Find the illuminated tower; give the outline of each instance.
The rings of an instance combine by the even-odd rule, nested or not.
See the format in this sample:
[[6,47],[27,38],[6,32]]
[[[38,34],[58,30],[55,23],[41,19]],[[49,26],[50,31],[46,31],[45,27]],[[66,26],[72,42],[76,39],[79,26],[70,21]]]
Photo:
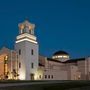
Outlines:
[[39,55],[38,50],[38,42],[36,40],[36,36],[34,35],[34,31],[35,25],[30,23],[28,20],[23,21],[25,22],[19,24],[18,27],[19,25],[19,34],[16,38],[15,47],[16,52],[17,50],[18,56],[18,67],[19,79],[26,80],[34,80],[35,78],[36,73],[38,68],[38,53]]

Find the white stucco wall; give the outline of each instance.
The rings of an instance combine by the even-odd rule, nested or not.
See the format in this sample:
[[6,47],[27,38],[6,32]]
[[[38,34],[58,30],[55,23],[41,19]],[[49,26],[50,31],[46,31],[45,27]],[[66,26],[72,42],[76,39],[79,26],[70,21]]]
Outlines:
[[[20,48],[21,50],[21,55],[18,56],[19,60],[18,58],[19,62],[21,62],[21,68],[19,68],[19,77],[22,79],[26,80],[30,80],[31,79],[30,76],[31,73],[35,74],[36,70],[37,72],[38,66],[38,44],[35,44],[28,41],[23,41],[15,44],[15,49],[17,52],[18,54]],[[34,63],[34,67],[32,70],[31,66],[31,63]],[[31,55],[31,51],[33,48],[34,54],[35,55]]]
[[[57,70],[46,70],[44,73],[44,80],[67,80],[67,71]],[[45,78],[45,75],[47,75],[47,78]],[[52,77],[53,74],[53,79]],[[50,79],[49,77],[50,75]]]

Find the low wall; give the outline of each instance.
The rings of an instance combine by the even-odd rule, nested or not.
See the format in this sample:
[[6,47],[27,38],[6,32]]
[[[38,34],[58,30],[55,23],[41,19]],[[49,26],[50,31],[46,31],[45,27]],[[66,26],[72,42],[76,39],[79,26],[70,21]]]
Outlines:
[[90,88],[90,81],[0,81],[0,90],[89,90]]

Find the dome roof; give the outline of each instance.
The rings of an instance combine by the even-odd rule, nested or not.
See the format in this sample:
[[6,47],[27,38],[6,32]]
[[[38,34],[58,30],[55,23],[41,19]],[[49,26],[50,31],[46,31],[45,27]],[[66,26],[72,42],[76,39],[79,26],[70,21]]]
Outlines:
[[66,52],[64,51],[58,51],[54,53],[53,56],[58,55],[70,55]]

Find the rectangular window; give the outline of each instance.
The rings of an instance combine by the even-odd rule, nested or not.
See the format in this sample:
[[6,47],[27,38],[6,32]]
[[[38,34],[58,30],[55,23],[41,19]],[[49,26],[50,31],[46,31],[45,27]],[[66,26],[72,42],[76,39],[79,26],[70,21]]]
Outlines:
[[50,75],[48,75],[48,78],[50,78]]
[[40,80],[41,79],[41,75],[39,75]]
[[31,68],[34,68],[34,63],[31,63]]
[[47,75],[45,75],[45,80],[47,77]]
[[51,77],[53,80],[53,75]]
[[19,61],[19,68],[21,68],[21,63]]
[[19,55],[21,55],[21,49],[19,49]]
[[31,51],[31,55],[35,54],[34,53],[33,48]]

